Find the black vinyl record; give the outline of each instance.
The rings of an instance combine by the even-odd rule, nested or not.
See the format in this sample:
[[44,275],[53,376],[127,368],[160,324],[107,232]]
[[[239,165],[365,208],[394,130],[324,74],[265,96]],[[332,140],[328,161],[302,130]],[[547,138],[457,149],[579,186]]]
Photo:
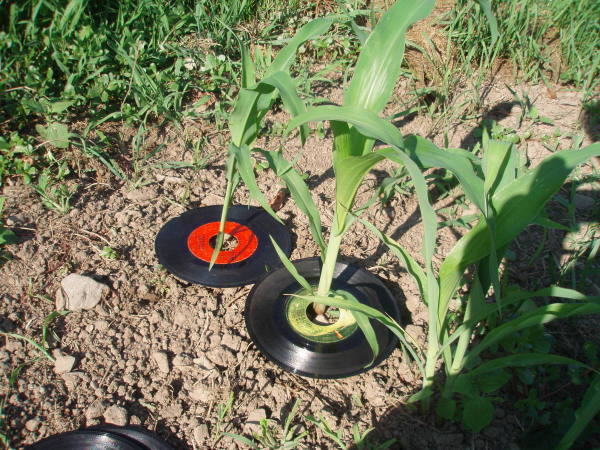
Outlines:
[[123,436],[102,431],[92,430],[79,430],[59,434],[51,436],[27,447],[26,450],[80,450],[84,449],[89,450],[149,450],[149,448],[129,438]]
[[139,426],[131,426],[122,427],[110,424],[105,424],[86,429],[62,433],[48,437],[30,446],[26,447],[27,450],[79,450],[83,449],[90,450],[174,450],[172,447],[149,431]]
[[[331,322],[320,322],[311,316],[312,307],[309,301],[288,295],[300,292],[301,287],[284,267],[268,274],[252,288],[246,303],[245,320],[250,337],[257,347],[267,358],[287,371],[304,376],[316,378],[342,378],[358,374],[376,366],[389,356],[397,344],[397,339],[391,331],[377,321],[371,320],[379,345],[379,352],[372,364],[373,356],[368,342],[349,311],[338,310],[339,316]],[[352,294],[362,303],[384,312],[399,322],[399,310],[395,300],[380,279],[367,271],[342,262],[337,262],[334,273],[333,290],[343,290]],[[311,284],[317,285],[322,264],[318,257],[293,262],[296,268]]]
[[279,258],[270,240],[270,235],[288,257],[291,252],[291,237],[286,227],[272,218],[265,210],[256,207],[236,205],[228,209],[225,232],[235,238],[237,244],[233,248],[222,250],[210,271],[209,266],[215,238],[218,232],[222,206],[209,206],[188,211],[166,223],[158,233],[155,243],[155,250],[159,261],[170,273],[186,281],[214,287],[226,287],[241,286],[254,283],[270,270],[281,265]]

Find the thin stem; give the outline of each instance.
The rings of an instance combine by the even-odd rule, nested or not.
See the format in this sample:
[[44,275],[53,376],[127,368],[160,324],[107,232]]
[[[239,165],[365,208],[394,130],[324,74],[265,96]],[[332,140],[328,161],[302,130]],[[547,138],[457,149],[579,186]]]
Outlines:
[[[344,233],[337,234],[336,217],[334,217],[331,231],[320,276],[317,294],[319,296],[327,297],[330,291],[340,246],[342,238]],[[316,314],[323,314],[326,309],[326,305],[314,303],[313,306]]]

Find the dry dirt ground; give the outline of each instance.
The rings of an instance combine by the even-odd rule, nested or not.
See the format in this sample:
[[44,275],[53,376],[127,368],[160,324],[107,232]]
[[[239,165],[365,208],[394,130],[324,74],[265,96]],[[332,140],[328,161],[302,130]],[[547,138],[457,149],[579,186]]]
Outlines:
[[[343,430],[348,440],[353,423],[363,430],[374,426],[377,440],[397,438],[397,448],[474,448],[513,449],[522,432],[517,415],[509,409],[498,409],[493,424],[478,436],[463,431],[458,425],[436,422],[432,416],[422,416],[404,402],[420,386],[417,372],[398,348],[380,367],[349,379],[318,381],[289,374],[263,358],[249,339],[242,316],[246,297],[251,287],[215,289],[180,281],[160,267],[154,253],[154,237],[165,222],[191,208],[223,203],[225,137],[212,140],[212,161],[204,170],[151,168],[147,173],[148,184],[135,190],[110,178],[82,179],[71,212],[63,216],[45,209],[33,191],[19,182],[6,185],[1,194],[7,198],[6,216],[21,242],[8,248],[15,257],[0,268],[0,314],[2,330],[41,339],[42,321],[55,309],[54,299],[61,280],[69,273],[87,274],[109,286],[110,292],[94,310],[71,313],[54,321],[51,326],[61,341],[51,341],[51,346],[77,358],[73,371],[57,375],[52,364],[27,342],[1,337],[0,366],[3,381],[18,366],[24,365],[11,390],[5,381],[0,389],[4,398],[5,430],[13,447],[21,447],[49,435],[96,424],[105,420],[124,421],[154,430],[176,448],[235,448],[239,445],[226,436],[215,443],[218,405],[234,393],[234,405],[220,429],[247,435],[256,428],[250,422],[265,417],[277,420],[284,418],[295,399],[301,399],[301,414],[325,418],[333,428]],[[407,330],[422,343],[425,335],[427,312],[412,281],[373,236],[357,225],[341,247],[342,257],[379,275],[404,307]],[[544,86],[524,86],[542,115],[554,120],[554,126],[526,124],[533,134],[526,147],[527,155],[533,162],[547,152],[540,137],[559,128],[564,134],[582,130],[580,114],[581,93],[555,86],[555,99]],[[334,182],[330,168],[331,139],[312,136],[302,151],[294,137],[284,143],[279,137],[263,140],[260,145],[273,150],[283,144],[289,156],[303,151],[298,165],[310,175],[309,181],[327,229],[330,220]],[[414,198],[396,196],[389,205],[372,207],[365,215],[416,255],[420,253],[421,222]],[[318,254],[302,214],[289,200],[278,213],[293,234],[293,260]],[[487,90],[484,108],[503,126],[516,128],[521,110],[502,83]],[[185,150],[183,136],[198,125],[191,122],[180,128],[166,129],[156,139],[169,145],[159,156],[160,160],[191,160],[191,153]],[[310,432],[304,443],[309,448],[332,448],[334,443],[301,417],[297,421]],[[467,144],[478,121],[448,128],[450,146]],[[398,123],[404,133],[430,134],[432,120],[419,116]],[[441,228],[439,257],[448,252],[462,230]],[[280,186],[271,173],[260,172],[260,183],[269,199],[275,196]],[[371,174],[358,198],[367,198],[367,190],[390,169],[383,165]],[[107,244],[120,255],[115,261],[101,256],[100,251]],[[158,368],[154,352],[166,353],[167,367]],[[458,192],[436,202],[437,210],[451,204]],[[243,187],[235,196],[236,204],[249,202]],[[392,114],[404,108],[399,100],[386,111]],[[443,134],[438,132],[433,137],[437,144],[443,144]],[[340,97],[339,89],[327,93],[334,101]],[[564,138],[560,146],[567,147],[571,140]]]

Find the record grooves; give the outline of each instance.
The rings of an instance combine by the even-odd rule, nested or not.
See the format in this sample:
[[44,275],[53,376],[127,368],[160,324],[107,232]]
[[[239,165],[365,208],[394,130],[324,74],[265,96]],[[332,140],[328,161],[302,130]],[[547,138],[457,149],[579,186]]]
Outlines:
[[[328,323],[319,322],[315,320],[311,302],[288,295],[300,292],[301,287],[284,267],[268,274],[252,288],[246,303],[245,321],[250,336],[257,347],[267,358],[287,371],[304,376],[316,378],[342,378],[358,374],[374,367],[388,357],[397,344],[397,339],[393,333],[379,322],[371,320],[379,345],[380,351],[372,363],[373,357],[369,344],[349,311],[340,308],[335,319]],[[399,310],[395,300],[380,279],[367,271],[338,261],[335,269],[332,289],[350,292],[361,302],[386,313],[399,322]],[[322,262],[318,257],[293,262],[296,268],[311,284],[317,285]]]
[[291,252],[291,237],[286,227],[275,220],[263,209],[249,206],[235,205],[228,209],[225,233],[230,236],[233,242],[232,248],[223,248],[219,254],[213,267],[209,271],[209,266],[213,251],[214,240],[218,233],[222,206],[209,206],[188,211],[168,221],[160,230],[155,240],[155,250],[160,264],[175,276],[186,281],[214,287],[225,287],[240,286],[253,283],[259,279],[269,270],[282,265],[270,239],[271,235],[288,257]]

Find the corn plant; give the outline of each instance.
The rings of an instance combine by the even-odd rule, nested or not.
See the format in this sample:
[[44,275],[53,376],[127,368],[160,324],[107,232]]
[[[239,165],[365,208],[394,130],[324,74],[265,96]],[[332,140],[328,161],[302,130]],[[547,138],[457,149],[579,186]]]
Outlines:
[[[575,167],[600,154],[600,143],[582,149],[557,152],[529,171],[518,165],[519,157],[513,144],[484,137],[482,157],[461,149],[441,149],[419,136],[403,136],[393,124],[379,116],[391,95],[399,73],[406,29],[431,11],[434,1],[398,0],[386,13],[365,41],[341,106],[321,105],[306,110],[298,103],[297,114],[288,123],[288,132],[310,122],[329,121],[334,138],[333,163],[336,180],[335,211],[327,245],[322,242],[318,213],[306,188],[291,180],[292,167],[279,152],[262,152],[271,166],[290,188],[293,198],[307,215],[322,252],[323,269],[316,289],[299,275],[289,260],[280,252],[281,260],[305,290],[300,297],[312,301],[317,314],[328,305],[352,311],[375,355],[379,351],[368,319],[378,320],[392,330],[414,359],[422,375],[422,390],[411,399],[421,402],[425,410],[430,408],[436,380],[444,379],[435,408],[440,416],[449,419],[460,416],[465,427],[477,432],[491,421],[494,406],[486,393],[494,392],[508,381],[506,367],[524,367],[542,364],[582,364],[564,356],[534,353],[509,355],[486,361],[480,359],[505,337],[533,326],[539,326],[556,319],[600,312],[600,303],[574,290],[553,286],[534,292],[513,288],[504,289],[499,276],[502,258],[511,241],[530,223],[555,226],[543,213],[544,206],[558,190]],[[429,312],[427,344],[425,350],[414,346],[399,324],[383,313],[361,303],[348,292],[331,291],[333,271],[343,237],[355,220],[361,221],[397,255],[414,278]],[[384,158],[396,163],[410,175],[418,201],[424,230],[423,241],[424,267],[399,244],[358,216],[369,205],[355,206],[355,195],[365,175]],[[437,219],[428,195],[428,187],[422,171],[431,168],[444,168],[456,177],[466,196],[479,210],[479,221],[456,245],[436,271],[432,261],[436,245]],[[248,184],[253,178],[248,152],[233,146],[240,175],[249,186],[251,195],[266,206],[256,185]],[[540,296],[565,298],[571,300],[536,307],[507,321],[502,314],[529,299]],[[464,309],[451,315],[450,304],[463,284],[469,293],[461,298]],[[237,133],[237,142],[243,143],[244,136],[254,137],[255,127]],[[437,375],[441,360],[444,377]],[[486,331],[483,339],[473,339]],[[374,149],[376,140],[383,144]]]

